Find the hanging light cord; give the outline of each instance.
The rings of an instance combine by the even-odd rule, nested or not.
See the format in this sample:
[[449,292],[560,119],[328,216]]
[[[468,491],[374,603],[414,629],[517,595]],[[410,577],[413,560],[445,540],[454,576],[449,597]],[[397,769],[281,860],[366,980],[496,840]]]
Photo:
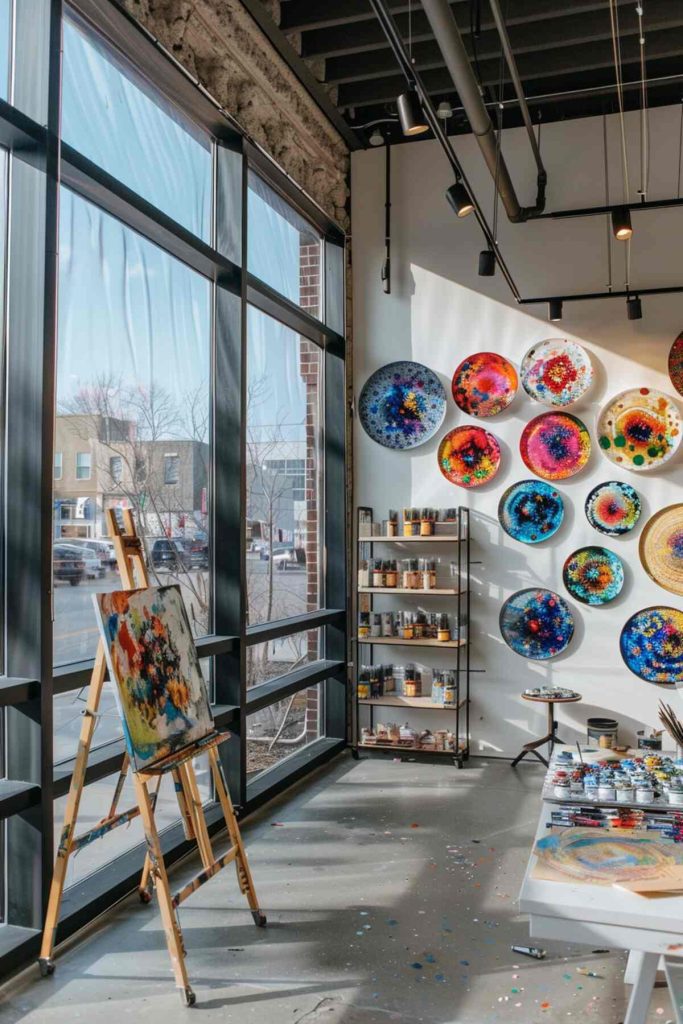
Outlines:
[[501,45],[499,64],[498,89],[497,129],[496,146],[496,158],[494,180],[494,201],[492,231],[496,250],[498,246],[498,220],[499,198],[499,176],[503,127],[504,97],[504,77],[505,59],[504,52]]
[[412,51],[412,0],[409,0],[408,7],[408,44],[410,63],[414,65],[414,61]]
[[[612,41],[617,93],[619,108],[622,164],[623,194],[623,203],[628,204],[630,197],[630,191],[626,142],[621,54],[617,0],[609,0]],[[629,238],[625,246],[625,284],[627,292],[630,287],[631,247]]]
[[[607,286],[608,292],[612,291],[613,284],[612,269],[612,241],[611,218],[608,213],[605,219],[606,227],[607,258],[608,270],[608,282]],[[606,113],[603,113],[603,145],[604,161],[605,183],[605,205],[610,206],[609,193],[609,179],[608,156],[607,131],[607,120]]]
[[639,0],[636,9],[638,20],[640,55],[641,89],[640,138],[641,147],[640,188],[641,201],[645,201],[649,190],[650,152],[649,119],[646,69],[645,50],[645,39],[643,22],[644,14],[644,0]]

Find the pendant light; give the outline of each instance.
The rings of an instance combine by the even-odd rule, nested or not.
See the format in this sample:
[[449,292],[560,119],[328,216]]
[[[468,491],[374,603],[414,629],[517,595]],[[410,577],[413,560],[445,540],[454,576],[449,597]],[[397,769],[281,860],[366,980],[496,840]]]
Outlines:
[[562,299],[554,298],[549,300],[548,305],[548,319],[552,322],[558,322],[562,320],[563,312],[563,303]]
[[488,248],[479,252],[478,276],[494,276],[496,263],[494,250]]
[[612,223],[612,228],[614,236],[617,240],[624,241],[630,240],[633,234],[630,211],[627,206],[621,206],[612,209],[611,215]]
[[642,306],[640,298],[638,296],[632,297],[627,297],[627,316],[629,321],[642,319]]
[[411,88],[398,97],[397,102],[398,114],[402,131],[405,136],[413,136],[421,134],[429,130],[429,126],[426,122],[417,93],[415,89]]
[[458,179],[455,184],[451,185],[446,192],[446,197],[450,205],[458,218],[464,218],[473,212],[474,208],[474,204],[461,180]]

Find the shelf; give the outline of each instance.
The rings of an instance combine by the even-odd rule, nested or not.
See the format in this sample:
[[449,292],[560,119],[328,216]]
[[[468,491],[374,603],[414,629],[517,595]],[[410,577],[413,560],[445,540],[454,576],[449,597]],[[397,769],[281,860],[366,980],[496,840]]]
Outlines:
[[464,647],[467,641],[464,639],[447,641],[440,641],[432,639],[405,640],[398,637],[366,637],[368,638],[357,637],[357,643],[364,644],[392,645],[408,647],[420,647],[451,648]]
[[441,750],[400,744],[362,743],[357,744],[358,749],[379,750],[383,750],[392,751],[396,753],[420,753],[432,755],[442,755],[452,757],[457,757],[467,748],[463,740],[458,744],[458,750]]
[[413,588],[391,587],[358,587],[358,594],[396,594],[426,596],[456,596],[459,594],[463,595],[467,592],[465,589],[441,588],[419,589]]
[[447,705],[433,703],[429,697],[412,698],[403,696],[385,696],[385,697],[374,699],[359,699],[357,704],[371,706],[402,707],[408,707],[426,710],[438,710],[453,711],[463,708],[467,702],[464,698],[459,701],[457,705]]
[[[389,543],[458,543],[458,536],[454,534],[452,535],[409,536],[406,537],[402,536],[393,537],[381,536],[358,536],[358,543],[372,543],[376,542]],[[459,542],[464,543],[467,539],[462,537]]]

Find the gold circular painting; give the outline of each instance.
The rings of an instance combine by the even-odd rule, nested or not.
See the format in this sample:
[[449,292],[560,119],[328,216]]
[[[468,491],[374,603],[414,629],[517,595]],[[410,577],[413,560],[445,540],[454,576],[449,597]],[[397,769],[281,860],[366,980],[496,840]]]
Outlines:
[[597,425],[598,443],[603,452],[610,460],[626,469],[644,471],[652,469],[666,462],[675,452],[681,441],[681,424],[679,412],[674,401],[666,395],[653,389],[642,387],[624,391],[611,400],[599,415]]
[[642,565],[650,577],[661,587],[679,595],[683,595],[683,504],[679,503],[662,509],[651,517],[641,534],[639,552]]

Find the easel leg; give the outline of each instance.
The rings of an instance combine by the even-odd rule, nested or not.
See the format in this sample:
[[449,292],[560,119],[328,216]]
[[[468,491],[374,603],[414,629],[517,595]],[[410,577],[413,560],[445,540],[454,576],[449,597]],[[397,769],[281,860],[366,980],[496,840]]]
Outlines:
[[[141,902],[146,904],[151,902],[152,894],[150,886],[152,865],[149,852],[146,853],[142,872],[138,888],[139,897]],[[150,799],[152,805],[152,809],[155,810],[162,778],[163,777],[159,776],[156,783],[156,787]]]
[[631,951],[629,958],[629,968],[636,967],[636,972],[624,1024],[645,1024],[654,985],[659,958],[659,954],[653,953],[644,953],[637,951]]
[[182,783],[187,808],[189,812],[194,832],[204,868],[209,868],[213,863],[214,858],[206,824],[202,802],[197,783],[193,765],[189,762],[179,766],[178,771]]
[[69,858],[71,851],[90,749],[96,722],[96,717],[106,673],[104,647],[99,642],[89,689],[89,693],[80,734],[78,749],[71,781],[50,891],[39,957],[40,972],[43,977],[51,975],[55,968],[53,956],[56,933]]
[[238,850],[235,862],[240,889],[247,899],[256,925],[262,927],[266,925],[267,919],[260,909],[248,863],[242,842],[241,833],[235,815],[221,763],[216,748],[208,751],[216,793],[222,808],[231,844]]
[[189,984],[185,962],[182,936],[173,904],[158,834],[156,828],[151,800],[146,781],[137,774],[133,774],[134,781],[152,867],[152,875],[158,898],[159,907],[166,936],[167,945],[177,985],[181,992],[181,997],[187,1006],[193,1005],[197,999]]

